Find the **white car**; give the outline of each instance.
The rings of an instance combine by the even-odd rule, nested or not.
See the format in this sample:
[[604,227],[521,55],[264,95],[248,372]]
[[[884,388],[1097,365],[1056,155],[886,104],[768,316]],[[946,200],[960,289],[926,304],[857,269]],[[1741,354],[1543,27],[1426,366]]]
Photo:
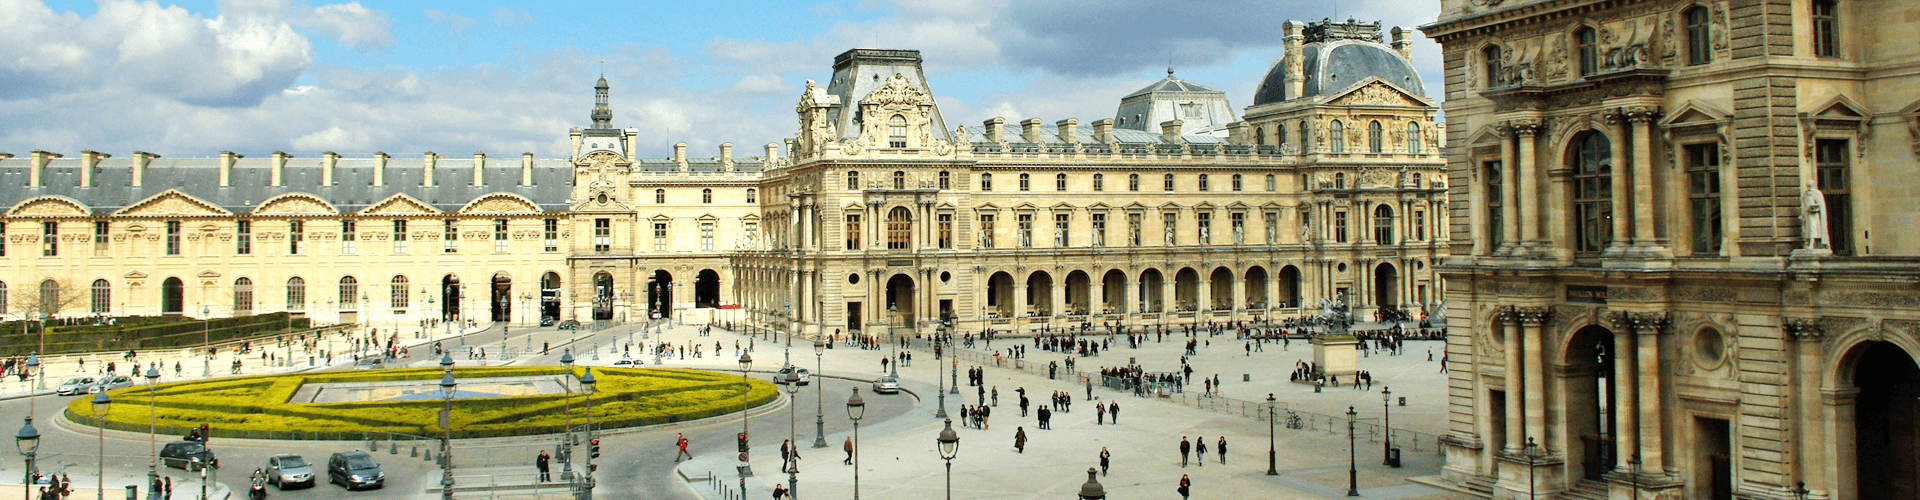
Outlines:
[[88,389],[95,384],[95,379],[91,377],[77,377],[68,380],[60,385],[56,390],[56,394],[61,396],[82,394],[92,392]]
[[[785,384],[787,375],[791,371],[796,369],[790,366],[783,368],[772,375],[771,380],[777,384]],[[797,367],[797,384],[804,386],[810,384],[810,372],[806,369]]]
[[87,389],[87,393],[97,393],[105,390],[109,390],[130,387],[134,384],[129,376],[114,376],[109,378],[103,378]]
[[872,384],[872,392],[879,394],[893,394],[900,392],[900,384],[898,379],[890,375],[884,375],[876,379]]

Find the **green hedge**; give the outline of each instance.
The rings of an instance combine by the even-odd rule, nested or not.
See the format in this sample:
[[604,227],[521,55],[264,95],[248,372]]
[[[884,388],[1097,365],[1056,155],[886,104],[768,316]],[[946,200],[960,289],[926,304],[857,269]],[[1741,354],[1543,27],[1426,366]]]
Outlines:
[[[114,325],[73,325],[47,328],[43,344],[38,328],[28,324],[25,335],[20,321],[0,323],[0,355],[22,355],[39,350],[46,354],[191,347],[209,341],[216,343],[278,334],[287,331],[289,313],[277,313],[200,321],[176,317],[149,317],[117,318]],[[290,322],[295,330],[311,328],[311,321],[307,318],[296,317]]]
[[[367,382],[402,380],[438,380],[439,368],[418,368],[244,377],[164,384],[156,387],[153,405],[159,434],[181,434],[202,423],[212,426],[214,436],[273,439],[361,439],[370,432],[437,436],[442,432],[436,422],[443,400],[428,400],[301,404],[289,402],[302,385],[310,383]],[[601,428],[643,426],[704,418],[739,411],[743,402],[740,376],[684,369],[596,368],[598,384],[592,398],[592,420]],[[588,419],[586,395],[568,394],[463,399],[454,401],[454,435],[465,438],[560,433],[570,413],[572,425],[584,425]],[[131,403],[114,405],[103,426],[116,430],[147,432],[147,387],[134,387],[110,392],[116,402]],[[547,375],[559,373],[558,367],[456,368],[455,377],[464,379]],[[749,406],[761,406],[780,397],[776,386],[764,380],[752,379],[744,397]],[[74,398],[66,411],[70,421],[93,425],[89,399]],[[584,368],[575,368],[575,376],[582,376]]]

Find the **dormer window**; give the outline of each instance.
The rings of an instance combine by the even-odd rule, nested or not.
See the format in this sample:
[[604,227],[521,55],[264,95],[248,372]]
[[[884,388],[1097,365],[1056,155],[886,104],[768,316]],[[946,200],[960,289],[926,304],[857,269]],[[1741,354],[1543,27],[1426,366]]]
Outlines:
[[894,115],[888,119],[889,133],[889,147],[896,148],[903,148],[907,147],[907,132],[906,121],[904,117],[900,115]]
[[1587,76],[1599,72],[1599,50],[1597,44],[1597,34],[1593,28],[1582,28],[1574,33],[1578,56],[1580,75]]

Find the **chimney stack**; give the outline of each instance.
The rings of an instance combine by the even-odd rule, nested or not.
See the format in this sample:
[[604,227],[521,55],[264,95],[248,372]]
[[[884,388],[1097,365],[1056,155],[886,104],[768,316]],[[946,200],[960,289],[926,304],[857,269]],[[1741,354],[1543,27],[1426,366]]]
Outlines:
[[1411,61],[1411,43],[1408,39],[1407,32],[1402,28],[1397,26],[1390,29],[1391,37],[1391,47],[1405,60]]
[[733,145],[729,142],[723,143],[719,146],[720,152],[720,156],[719,160],[724,171],[729,172],[733,171],[733,160],[732,153]]
[[334,170],[341,155],[331,151],[326,151],[322,156],[321,186],[326,187],[330,187],[334,185]]
[[92,187],[92,183],[93,172],[101,159],[110,158],[111,154],[89,150],[82,150],[82,167],[80,170],[80,176],[79,187]]
[[430,151],[423,154],[423,170],[422,187],[433,187],[435,179],[435,168],[439,155]]
[[28,187],[42,187],[42,178],[45,167],[53,158],[59,158],[64,155],[43,150],[32,150],[31,163],[29,173]]
[[374,168],[372,174],[371,186],[378,187],[384,186],[384,172],[389,155],[383,152],[376,152],[374,155]]
[[485,154],[481,152],[475,152],[473,155],[474,164],[472,178],[472,186],[478,187],[484,184],[483,174],[485,163]]
[[777,155],[779,150],[780,144],[771,142],[765,146],[765,158],[767,169],[770,169],[777,164]]
[[1035,143],[1041,142],[1039,135],[1040,127],[1043,122],[1040,118],[1036,117],[1021,121],[1022,129],[1022,137],[1024,142]]
[[141,151],[134,151],[132,154],[132,162],[130,180],[131,187],[142,187],[145,169],[152,160],[160,157],[160,155]]
[[984,121],[983,122],[985,138],[990,142],[997,143],[1004,142],[1002,136],[1002,129],[1006,119],[999,117],[995,117]]
[[1182,128],[1183,122],[1179,120],[1171,120],[1160,123],[1163,137],[1170,142],[1179,142]]
[[1094,129],[1093,136],[1095,142],[1102,143],[1110,143],[1114,120],[1110,118],[1102,118],[1091,123]]
[[270,175],[270,186],[277,187],[283,186],[284,179],[283,174],[286,161],[289,159],[289,155],[282,151],[274,151],[272,155]]
[[1056,122],[1058,133],[1063,142],[1070,143],[1077,143],[1077,128],[1078,120],[1075,118],[1066,118]]
[[237,160],[244,157],[231,151],[221,151],[219,159],[218,187],[231,187],[232,169]]
[[523,154],[520,186],[533,186],[533,174],[534,156],[530,151]]
[[684,142],[680,142],[673,145],[674,150],[673,159],[677,166],[678,170],[683,172],[688,170],[686,155],[687,144]]
[[1243,121],[1235,121],[1227,125],[1229,133],[1229,141],[1236,144],[1252,144],[1248,136],[1249,125]]
[[1283,24],[1283,37],[1285,48],[1285,82],[1286,98],[1299,98],[1304,91],[1303,47],[1304,37],[1301,24],[1296,21],[1288,21]]

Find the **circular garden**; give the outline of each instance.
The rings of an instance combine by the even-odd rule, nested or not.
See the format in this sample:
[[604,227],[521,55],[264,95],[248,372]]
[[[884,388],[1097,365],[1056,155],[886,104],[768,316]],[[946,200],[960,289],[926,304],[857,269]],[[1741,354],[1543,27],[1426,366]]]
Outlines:
[[[401,400],[317,403],[292,402],[304,385],[415,381],[436,391],[442,372],[439,367],[253,376],[158,384],[153,390],[153,418],[159,435],[182,435],[204,423],[216,438],[355,440],[382,433],[440,436],[439,413],[445,403],[440,396]],[[471,397],[452,400],[453,436],[459,439],[561,433],[570,419],[573,426],[583,425],[591,418],[598,428],[634,427],[700,419],[742,410],[742,376],[686,369],[595,368],[596,383],[588,415],[589,396],[580,392],[577,377],[584,376],[584,367],[574,367],[570,393]],[[109,429],[143,433],[149,430],[148,386],[138,386],[109,392],[114,402],[102,424]],[[453,369],[457,380],[560,376],[562,367],[476,367]],[[766,380],[749,380],[745,389],[746,405],[757,406],[776,401],[780,392]],[[70,421],[95,426],[90,396],[71,399],[65,414]]]

